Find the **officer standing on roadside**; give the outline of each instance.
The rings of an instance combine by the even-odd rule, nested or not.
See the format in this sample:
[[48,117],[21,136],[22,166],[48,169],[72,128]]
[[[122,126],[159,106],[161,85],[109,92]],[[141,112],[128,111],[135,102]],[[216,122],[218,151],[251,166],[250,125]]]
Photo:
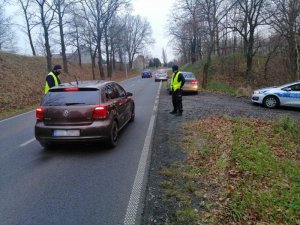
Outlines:
[[58,64],[53,67],[53,68],[49,73],[46,78],[45,89],[45,94],[47,94],[50,88],[54,86],[58,86],[61,82],[59,78],[60,72],[61,74],[62,66]]
[[183,109],[182,104],[182,88],[185,82],[185,80],[184,76],[180,72],[177,65],[173,65],[172,68],[173,73],[170,84],[170,88],[172,95],[173,112],[172,110],[170,113],[171,114],[175,114],[178,116],[182,116]]

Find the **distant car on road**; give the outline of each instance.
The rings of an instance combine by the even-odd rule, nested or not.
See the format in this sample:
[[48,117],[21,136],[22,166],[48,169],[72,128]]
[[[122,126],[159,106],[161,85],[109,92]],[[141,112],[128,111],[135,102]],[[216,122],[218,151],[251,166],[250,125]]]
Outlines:
[[155,73],[155,82],[160,81],[167,81],[169,77],[168,74],[168,70],[166,69],[159,69],[161,70],[157,70]]
[[[184,93],[191,93],[198,94],[198,81],[193,73],[191,72],[180,71],[184,77],[185,79],[185,83],[182,89]],[[167,84],[167,90],[169,94],[171,94],[170,90],[170,86],[171,78],[169,78]]]
[[143,70],[141,74],[141,77],[144,78],[151,78],[152,77],[152,73],[151,70],[147,69],[145,70]]
[[40,105],[36,110],[35,136],[42,146],[46,147],[50,147],[54,144],[80,142],[94,142],[104,140],[112,147],[115,147],[117,144],[119,132],[129,121],[133,121],[135,116],[135,105],[130,92],[126,92],[122,86],[115,82],[111,81],[83,81],[78,84],[74,83],[64,84],[51,88],[49,92],[43,98]]
[[262,105],[268,108],[274,108],[280,106],[285,106],[300,107],[300,81],[297,82],[285,84],[277,87],[268,87],[256,90],[253,93],[251,99],[253,103],[263,104]]

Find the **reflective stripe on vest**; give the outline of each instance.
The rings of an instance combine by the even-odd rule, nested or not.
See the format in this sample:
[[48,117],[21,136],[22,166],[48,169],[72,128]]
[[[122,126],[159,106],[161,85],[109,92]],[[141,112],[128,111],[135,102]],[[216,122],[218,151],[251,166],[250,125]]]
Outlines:
[[180,71],[178,71],[175,75],[173,72],[173,75],[171,79],[170,88],[170,90],[175,91],[181,87],[181,82],[182,81],[178,82],[178,77],[180,73]]
[[[46,76],[52,76],[54,80],[55,86],[58,86],[58,82],[57,77],[53,74],[55,73],[51,72]],[[46,79],[45,88],[45,94],[47,94],[50,88],[47,82],[47,81]]]

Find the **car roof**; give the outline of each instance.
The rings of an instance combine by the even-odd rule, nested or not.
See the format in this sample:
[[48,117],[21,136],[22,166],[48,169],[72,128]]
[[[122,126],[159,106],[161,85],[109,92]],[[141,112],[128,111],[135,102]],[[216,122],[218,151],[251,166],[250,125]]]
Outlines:
[[277,87],[290,86],[290,85],[299,84],[300,82],[300,81],[296,81],[298,82],[295,82],[284,84]]
[[57,86],[50,88],[53,89],[57,89],[71,87],[88,88],[95,88],[99,89],[106,84],[111,83],[116,83],[112,81],[102,80],[88,80],[86,81],[75,81],[67,83],[63,83]]

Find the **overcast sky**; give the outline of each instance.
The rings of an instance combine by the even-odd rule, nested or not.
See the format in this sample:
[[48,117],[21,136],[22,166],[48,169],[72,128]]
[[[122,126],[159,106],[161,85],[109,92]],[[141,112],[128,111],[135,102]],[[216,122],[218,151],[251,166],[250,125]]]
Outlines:
[[[145,17],[149,22],[152,28],[152,36],[155,40],[155,44],[148,49],[149,53],[154,57],[158,58],[162,61],[162,49],[165,48],[167,55],[167,60],[170,61],[174,59],[173,52],[171,46],[167,44],[169,40],[167,36],[167,18],[170,13],[170,11],[175,0],[132,0],[132,3],[134,10],[133,14],[137,15],[138,13],[141,17]],[[22,54],[30,55],[32,53],[30,49],[29,43],[26,36],[21,32],[17,32],[16,36],[18,37],[18,52]],[[19,16],[20,12],[19,8],[16,6],[8,6],[7,9],[7,13],[13,17],[16,23],[23,23],[23,17]]]
[[168,14],[169,16],[171,11],[172,5],[175,0],[131,0],[134,8],[134,14],[138,14],[147,19],[151,25],[153,33],[153,37],[155,40],[155,44],[150,50],[153,57],[160,58],[162,61],[162,49],[164,48],[167,53],[167,58],[169,62],[174,59],[173,53],[170,45],[168,45],[167,28],[166,29],[167,24]]

